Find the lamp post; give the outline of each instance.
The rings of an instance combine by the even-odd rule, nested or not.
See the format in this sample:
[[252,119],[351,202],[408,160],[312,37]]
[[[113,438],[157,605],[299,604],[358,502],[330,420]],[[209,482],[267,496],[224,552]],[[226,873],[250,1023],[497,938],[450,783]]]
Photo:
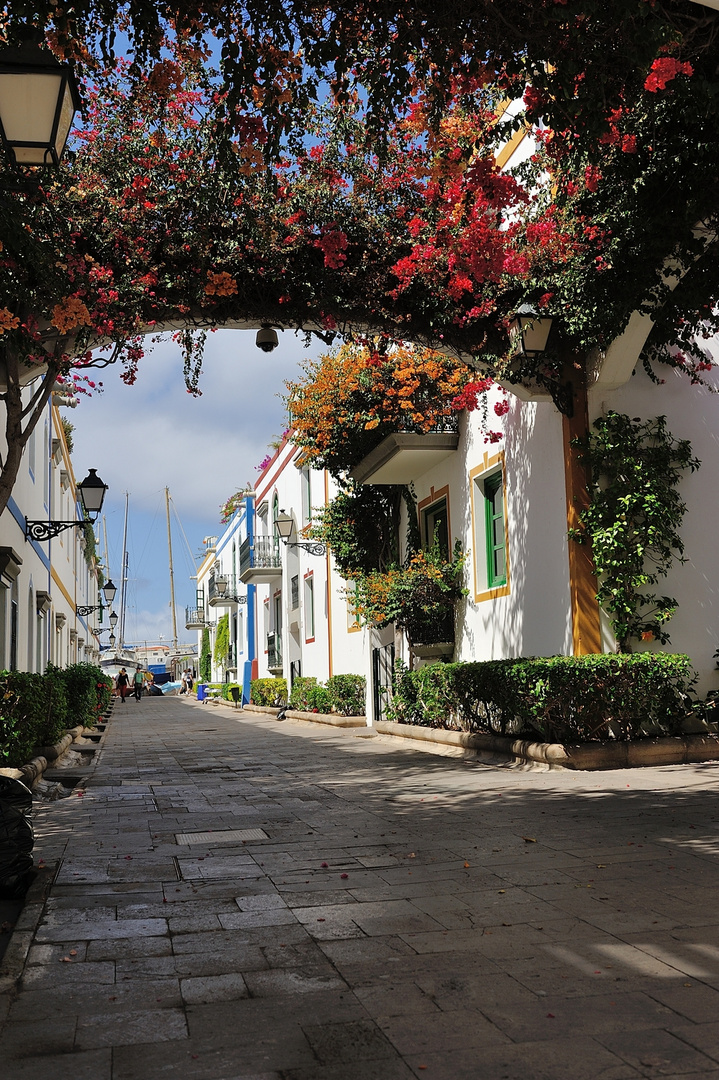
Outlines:
[[[84,515],[98,515],[101,509],[108,486],[97,476],[95,469],[90,469],[87,477],[77,486]],[[87,520],[59,521],[38,521],[26,519],[25,538],[41,542],[48,540],[55,537],[67,529],[75,527],[84,528]]]
[[[102,589],[106,602],[105,606],[110,607],[115,594],[116,590],[112,582],[108,581]],[[102,604],[92,606],[77,606],[76,611],[77,615],[84,617],[97,610],[103,610]],[[117,615],[114,620],[117,621]]]
[[280,538],[283,542],[285,546],[300,548],[307,551],[310,555],[321,556],[326,554],[326,545],[320,543],[304,542],[291,542],[290,539],[294,529],[294,519],[282,509],[274,522],[275,527]]
[[72,67],[68,64],[61,64],[47,48],[43,48],[35,41],[26,41],[20,47],[0,49],[0,136],[6,154],[12,166],[59,166],[67,141],[75,113],[81,106],[79,91]]

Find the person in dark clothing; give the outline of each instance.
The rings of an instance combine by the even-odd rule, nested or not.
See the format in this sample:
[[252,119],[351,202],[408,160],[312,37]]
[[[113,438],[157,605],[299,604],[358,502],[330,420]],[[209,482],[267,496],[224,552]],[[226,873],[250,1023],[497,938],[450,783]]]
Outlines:
[[137,702],[141,700],[144,683],[144,675],[139,664],[133,677],[133,684],[134,696]]
[[125,668],[123,666],[118,675],[116,681],[116,685],[123,703],[125,703],[129,682],[128,676]]

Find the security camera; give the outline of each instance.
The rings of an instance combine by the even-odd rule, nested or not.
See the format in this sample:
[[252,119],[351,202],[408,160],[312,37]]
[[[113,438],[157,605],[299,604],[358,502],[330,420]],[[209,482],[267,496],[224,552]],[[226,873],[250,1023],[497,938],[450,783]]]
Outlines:
[[277,332],[271,327],[264,324],[256,334],[256,346],[264,352],[269,353],[273,351],[279,344]]

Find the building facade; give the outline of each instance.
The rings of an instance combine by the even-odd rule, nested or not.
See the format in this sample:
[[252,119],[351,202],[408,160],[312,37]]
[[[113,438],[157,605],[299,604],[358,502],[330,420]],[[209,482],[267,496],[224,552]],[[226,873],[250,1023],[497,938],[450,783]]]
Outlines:
[[[99,570],[92,527],[85,524],[69,448],[70,429],[64,421],[57,403],[49,404],[28,441],[12,496],[0,519],[0,668],[42,672],[49,662],[61,668],[80,661],[98,662],[100,651],[99,636],[93,632],[99,628],[102,614],[98,589]],[[26,521],[78,521],[78,525],[66,529],[50,540],[38,541],[27,535]]]

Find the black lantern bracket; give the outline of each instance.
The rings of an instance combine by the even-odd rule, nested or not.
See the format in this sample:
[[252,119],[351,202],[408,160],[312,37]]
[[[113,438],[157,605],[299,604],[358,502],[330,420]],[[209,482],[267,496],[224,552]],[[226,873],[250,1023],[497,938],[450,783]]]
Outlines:
[[43,542],[56,537],[61,533],[71,528],[75,527],[84,528],[86,522],[77,520],[73,521],[44,521],[30,520],[26,518],[26,524],[25,533],[26,539],[30,539],[38,542]]
[[325,544],[320,543],[283,541],[286,547],[290,547],[299,548],[306,551],[313,556],[323,556],[326,554],[327,548]]
[[[39,542],[43,542],[57,537],[60,533],[72,528],[85,528],[87,524],[91,524],[90,515],[94,515],[96,519],[101,510],[108,487],[98,476],[95,469],[90,469],[88,475],[77,487],[81,502],[83,513],[87,516],[81,520],[77,519],[70,521],[42,521],[25,519],[25,538]],[[106,598],[110,602],[116,591],[112,583],[105,586]],[[112,596],[108,599],[107,592],[110,585],[112,589]]]
[[321,543],[307,542],[294,542],[289,540],[294,530],[294,522],[291,516],[287,514],[281,509],[279,514],[275,519],[274,525],[278,536],[286,547],[290,547],[299,548],[314,556],[324,556],[327,550],[327,546]]
[[102,610],[104,605],[99,604],[95,605],[76,606],[76,614],[81,617],[85,617],[95,611]]

